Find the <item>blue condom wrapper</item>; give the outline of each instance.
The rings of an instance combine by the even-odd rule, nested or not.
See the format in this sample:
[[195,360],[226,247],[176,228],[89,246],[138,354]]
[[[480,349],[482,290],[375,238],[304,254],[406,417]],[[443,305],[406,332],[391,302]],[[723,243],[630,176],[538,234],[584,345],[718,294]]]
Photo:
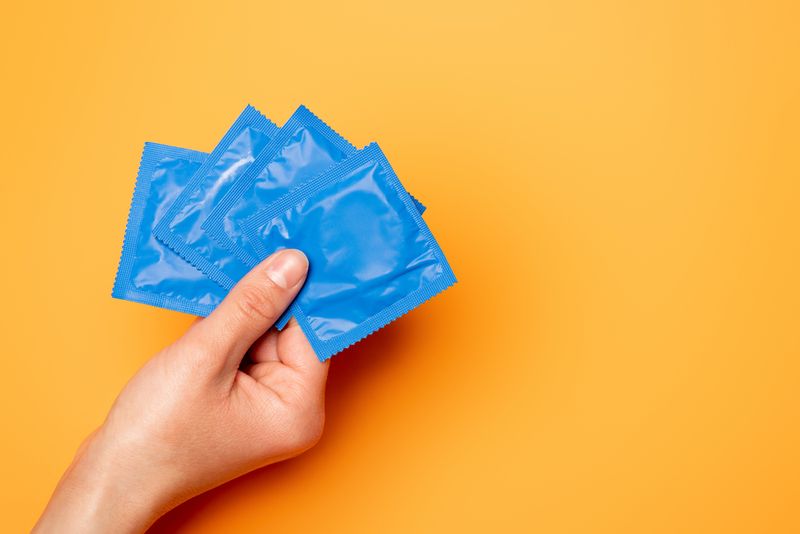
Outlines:
[[[300,106],[286,122],[272,141],[255,159],[214,208],[202,226],[208,235],[220,246],[232,253],[242,262],[250,267],[257,263],[256,252],[242,234],[241,222],[270,205],[294,188],[355,153],[357,149],[304,106]],[[237,280],[237,273],[221,263],[214,264],[231,279]]]
[[[229,290],[238,279],[248,271],[248,266],[210,239],[201,226],[212,209],[249,165],[277,134],[279,128],[252,106],[247,106],[192,178],[186,188],[157,223],[154,233],[157,238],[224,288]],[[215,265],[224,265],[229,272],[237,274],[235,278],[226,275]]]
[[142,155],[127,223],[121,256],[112,292],[113,297],[206,317],[221,302],[227,291],[209,279],[201,272],[155,238],[152,232],[154,224],[169,208],[207,158],[207,154],[187,149],[146,142]]
[[295,317],[321,361],[326,359],[389,323],[455,283],[456,279],[443,253],[407,192],[377,145],[373,143],[314,179],[300,186],[246,221],[243,230],[261,259],[280,249],[296,248],[305,252],[311,262],[307,281],[285,315]]
[[[289,192],[355,153],[357,149],[348,141],[304,106],[300,106],[281,128],[277,135],[249,166],[212,210],[202,227],[217,244],[229,251],[250,268],[258,263],[258,255],[242,232],[242,224],[250,217],[269,206]],[[241,274],[226,268],[232,264],[216,263],[216,268],[236,282]],[[277,329],[282,329],[290,316],[284,315],[276,324]],[[412,197],[416,207],[421,214],[426,208]]]
[[[211,211],[201,228],[221,247],[233,254],[243,263],[251,268],[258,263],[257,254],[243,234],[241,225],[246,219],[272,204],[293,189],[355,153],[358,149],[304,106],[300,106],[281,128],[276,136],[248,167]],[[237,264],[215,262],[215,266],[232,280],[238,281],[242,274],[236,270]],[[424,211],[424,206],[414,199],[420,212]]]

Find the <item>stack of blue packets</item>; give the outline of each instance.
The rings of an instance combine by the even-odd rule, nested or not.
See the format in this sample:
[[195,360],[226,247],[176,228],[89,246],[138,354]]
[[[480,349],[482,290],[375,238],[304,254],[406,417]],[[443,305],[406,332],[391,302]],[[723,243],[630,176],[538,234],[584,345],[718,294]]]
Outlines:
[[246,107],[210,154],[161,144],[145,143],[127,224],[121,258],[112,293],[114,297],[203,316],[208,315],[242,276],[267,256],[282,248],[299,248],[309,257],[310,269],[304,288],[275,326],[280,329],[294,316],[321,360],[325,360],[407,312],[457,282],[445,256],[421,216],[426,208],[408,193],[376,143],[359,150],[302,105],[280,129],[252,106]]

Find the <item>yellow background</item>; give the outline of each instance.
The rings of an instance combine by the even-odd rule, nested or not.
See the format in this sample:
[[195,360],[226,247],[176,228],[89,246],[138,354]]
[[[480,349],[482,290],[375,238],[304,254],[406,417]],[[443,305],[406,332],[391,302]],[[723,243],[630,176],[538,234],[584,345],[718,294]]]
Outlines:
[[0,361],[2,531],[24,531],[32,525],[81,439],[100,422],[120,388],[149,355],[181,334],[191,317],[110,298],[141,147],[146,139],[208,151],[248,101],[280,124],[303,102],[358,145],[378,140],[407,186],[430,207],[425,215],[461,279],[457,286],[333,361],[329,386],[327,431],[320,446],[302,457],[249,475],[182,506],[159,522],[154,531],[219,532],[800,532],[800,357],[798,206],[800,199],[800,59],[795,2],[675,1],[438,2],[413,0],[390,5],[377,2],[134,3],[16,3],[4,7],[0,30],[3,60],[0,207],[2,357]]

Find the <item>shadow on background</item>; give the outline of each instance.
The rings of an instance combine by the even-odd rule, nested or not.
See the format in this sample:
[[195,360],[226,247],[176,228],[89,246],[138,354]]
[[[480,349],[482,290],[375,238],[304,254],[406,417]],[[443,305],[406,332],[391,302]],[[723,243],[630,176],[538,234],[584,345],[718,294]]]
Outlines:
[[291,480],[298,476],[308,476],[308,466],[319,455],[325,455],[328,448],[326,437],[336,433],[340,423],[350,412],[349,406],[359,387],[368,377],[390,373],[406,359],[413,357],[412,349],[416,322],[413,317],[406,317],[375,333],[334,357],[330,369],[326,395],[326,427],[322,440],[316,447],[298,457],[265,467],[245,475],[187,501],[158,520],[148,532],[153,533],[170,533],[188,529],[192,521],[212,502],[224,496],[239,494],[243,495],[256,490],[267,498],[271,492],[279,492],[286,481]]

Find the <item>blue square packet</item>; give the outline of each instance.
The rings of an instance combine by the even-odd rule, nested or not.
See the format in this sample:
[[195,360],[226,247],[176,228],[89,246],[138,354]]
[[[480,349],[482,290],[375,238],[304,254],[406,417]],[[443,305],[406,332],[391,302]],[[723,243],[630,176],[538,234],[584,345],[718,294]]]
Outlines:
[[[355,153],[357,149],[304,106],[300,106],[286,122],[272,141],[255,159],[220,201],[214,206],[202,227],[217,244],[232,253],[242,262],[251,267],[257,263],[256,253],[241,233],[241,223],[249,217],[267,207],[294,188],[321,173],[336,163]],[[220,262],[214,262],[215,268],[235,281],[243,275]]]
[[[252,215],[267,207],[288,192],[304,182],[316,176],[356,152],[356,148],[302,104],[287,121],[275,136],[213,207],[201,227],[215,243],[235,256],[240,262],[232,262],[216,254],[210,255],[195,246],[196,251],[204,256],[212,265],[203,262],[201,269],[214,280],[238,281],[245,273],[242,263],[251,269],[257,262],[257,256],[241,232],[241,223]],[[420,212],[425,207],[417,202]]]
[[[302,104],[287,121],[276,136],[254,161],[212,210],[202,227],[217,244],[233,253],[242,262],[252,269],[259,261],[257,253],[242,232],[242,224],[251,216],[264,209],[295,188],[357,152],[356,148]],[[213,277],[227,276],[237,281],[243,273],[232,272],[229,266],[218,263],[213,267],[203,271]],[[275,325],[279,330],[284,327],[290,316],[284,315]],[[411,195],[418,212],[423,213],[427,208]]]
[[307,282],[283,317],[294,316],[320,359],[325,360],[394,320],[455,283],[456,279],[443,253],[407,192],[377,145],[373,143],[319,176],[305,183],[244,222],[243,230],[261,260],[281,248],[298,248],[309,257],[310,267]]
[[215,263],[228,266],[230,270],[239,273],[240,278],[249,268],[229,252],[210,239],[201,226],[218,200],[222,198],[231,186],[245,171],[248,166],[278,133],[278,127],[253,107],[248,105],[195,174],[189,184],[168,210],[158,221],[153,232],[157,238],[224,288],[229,289],[238,278],[234,279],[213,268]]
[[146,143],[143,150],[126,227],[121,257],[112,292],[113,297],[206,317],[219,304],[227,292],[155,238],[151,231],[155,223],[180,194],[209,155],[196,151],[153,143]]

